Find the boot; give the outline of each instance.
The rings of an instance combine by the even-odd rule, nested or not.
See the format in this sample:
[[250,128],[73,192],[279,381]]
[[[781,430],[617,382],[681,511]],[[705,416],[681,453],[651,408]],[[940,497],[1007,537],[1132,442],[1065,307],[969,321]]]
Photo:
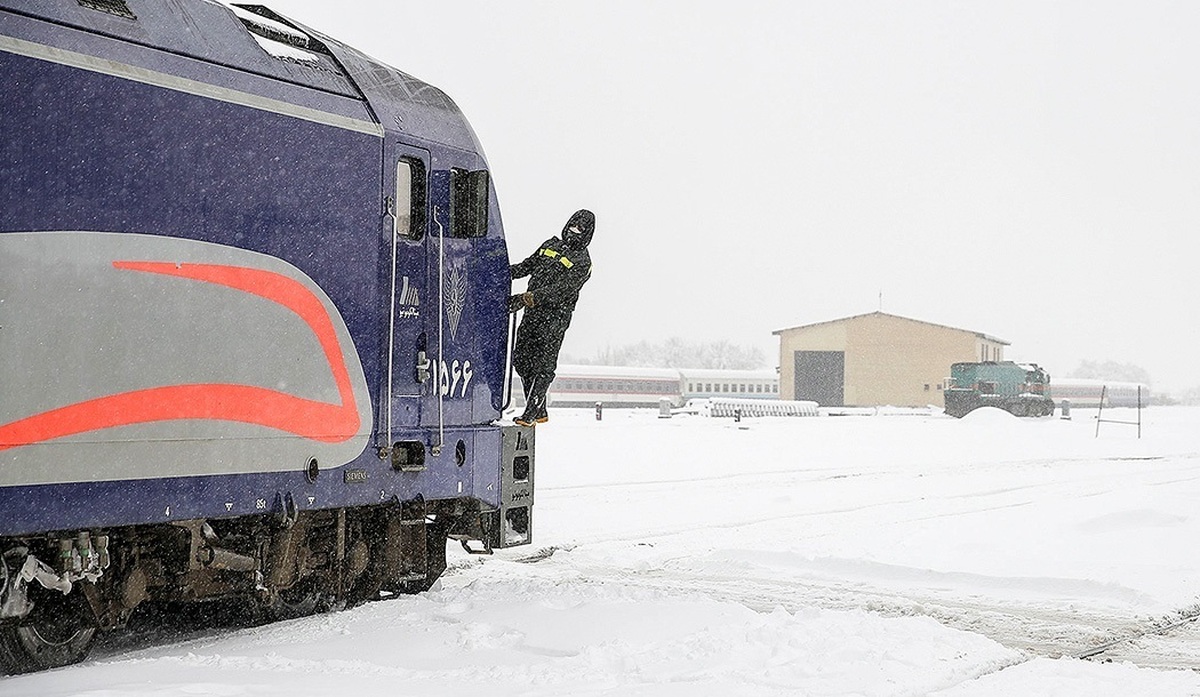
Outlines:
[[514,418],[514,424],[521,426],[532,426],[537,423],[536,410],[532,405],[527,405],[524,412],[521,416]]
[[537,423],[544,423],[548,421],[548,416],[546,408],[546,391],[549,381],[541,376],[535,376],[530,382],[530,387],[527,397],[527,403],[524,414],[513,421],[518,425],[527,426]]

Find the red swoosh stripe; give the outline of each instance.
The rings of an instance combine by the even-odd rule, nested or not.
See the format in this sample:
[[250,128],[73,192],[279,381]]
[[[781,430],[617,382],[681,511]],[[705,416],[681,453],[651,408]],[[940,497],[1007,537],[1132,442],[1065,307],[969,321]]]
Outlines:
[[319,299],[301,283],[277,273],[250,268],[205,264],[117,261],[112,264],[117,269],[158,274],[225,286],[267,299],[291,310],[312,329],[325,355],[339,393],[340,405],[305,399],[261,387],[233,384],[187,384],[158,387],[110,395],[58,408],[0,426],[0,450],[43,442],[66,436],[120,426],[183,419],[223,420],[266,426],[319,442],[342,443],[353,437],[361,424],[348,372],[332,320]]

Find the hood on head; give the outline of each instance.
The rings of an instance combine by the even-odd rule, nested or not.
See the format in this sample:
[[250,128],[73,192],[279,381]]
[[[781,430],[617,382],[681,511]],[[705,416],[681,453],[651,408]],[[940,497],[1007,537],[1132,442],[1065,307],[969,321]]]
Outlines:
[[[589,245],[593,235],[595,226],[595,216],[590,210],[582,209],[577,211],[572,215],[564,226],[562,233],[562,239],[564,243],[577,248],[582,248]],[[569,230],[575,226],[579,231],[578,236]]]

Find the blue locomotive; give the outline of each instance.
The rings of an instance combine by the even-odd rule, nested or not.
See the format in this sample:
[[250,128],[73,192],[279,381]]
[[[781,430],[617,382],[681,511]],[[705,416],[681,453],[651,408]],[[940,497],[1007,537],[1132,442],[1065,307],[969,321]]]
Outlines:
[[0,0],[0,314],[0,670],[22,673],[84,659],[97,632],[119,627],[146,601],[185,602],[244,597],[274,618],[426,588],[443,572],[448,538],[477,553],[531,542],[534,433],[498,423],[507,393],[508,259],[496,197],[479,143],[457,107],[443,92],[260,6],[193,0]]

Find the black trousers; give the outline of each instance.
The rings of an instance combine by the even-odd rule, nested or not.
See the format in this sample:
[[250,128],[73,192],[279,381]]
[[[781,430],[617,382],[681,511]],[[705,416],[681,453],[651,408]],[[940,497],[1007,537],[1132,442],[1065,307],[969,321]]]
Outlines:
[[554,378],[559,354],[565,334],[571,320],[571,315],[535,307],[526,310],[517,331],[513,359],[514,368],[522,380],[528,409],[544,410],[547,390]]

